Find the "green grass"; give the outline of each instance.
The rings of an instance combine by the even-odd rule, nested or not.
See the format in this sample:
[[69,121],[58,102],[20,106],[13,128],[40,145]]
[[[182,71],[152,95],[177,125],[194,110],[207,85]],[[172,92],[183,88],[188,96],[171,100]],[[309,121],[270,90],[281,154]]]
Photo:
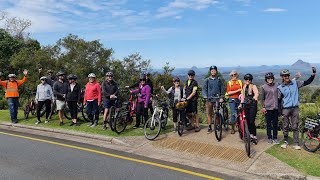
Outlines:
[[[285,163],[293,167],[306,175],[316,176],[320,176],[319,166],[320,164],[320,155],[319,151],[315,153],[310,153],[302,149],[303,150],[295,150],[289,146],[290,147],[286,149],[282,149],[279,145],[275,145],[271,147],[265,152],[275,157]],[[292,139],[289,139],[289,143],[291,146],[292,142]]]
[[[109,128],[107,130],[103,130],[102,127],[103,122],[102,121],[100,116],[99,124],[97,127],[93,128],[86,126],[90,123],[84,123],[79,126],[69,126],[72,122],[64,117],[65,126],[59,126],[59,120],[57,115],[53,116],[51,121],[47,124],[42,123],[37,125],[35,125],[36,119],[35,115],[30,114],[28,120],[24,120],[23,112],[21,109],[18,113],[18,116],[19,124],[37,127],[55,128],[58,129],[72,130],[90,134],[96,134],[101,135],[118,137],[129,136],[144,136],[144,132],[143,129],[133,129],[133,125],[128,125],[125,131],[123,132],[119,135],[118,134],[114,132]],[[7,110],[0,110],[0,122],[11,122],[10,119],[9,111]],[[172,122],[169,121],[165,131],[161,130],[161,134],[165,134],[166,133],[171,132],[171,129],[173,126]],[[44,118],[40,119],[44,122]]]

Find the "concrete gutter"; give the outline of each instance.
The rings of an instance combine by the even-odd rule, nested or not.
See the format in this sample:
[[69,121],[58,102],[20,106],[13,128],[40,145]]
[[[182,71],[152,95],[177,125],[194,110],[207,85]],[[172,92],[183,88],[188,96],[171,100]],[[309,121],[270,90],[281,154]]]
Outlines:
[[30,126],[18,124],[14,124],[10,123],[0,122],[0,125],[10,127],[22,128],[26,129],[37,130],[45,132],[51,132],[56,133],[69,135],[87,138],[95,139],[105,141],[112,144],[125,146],[130,147],[132,146],[116,138],[108,136],[97,135],[84,133],[71,130],[66,130],[54,128],[46,128],[42,127]]

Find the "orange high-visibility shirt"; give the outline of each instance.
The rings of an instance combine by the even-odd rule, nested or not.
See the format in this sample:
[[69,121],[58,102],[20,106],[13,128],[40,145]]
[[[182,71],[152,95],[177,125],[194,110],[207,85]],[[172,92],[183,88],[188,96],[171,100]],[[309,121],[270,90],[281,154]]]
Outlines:
[[4,87],[6,92],[5,91],[5,96],[6,98],[19,97],[18,87],[20,86],[27,81],[27,77],[25,75],[24,78],[22,80],[18,80],[11,82],[13,81],[9,81],[9,84],[7,80],[4,81],[0,81],[0,85]]

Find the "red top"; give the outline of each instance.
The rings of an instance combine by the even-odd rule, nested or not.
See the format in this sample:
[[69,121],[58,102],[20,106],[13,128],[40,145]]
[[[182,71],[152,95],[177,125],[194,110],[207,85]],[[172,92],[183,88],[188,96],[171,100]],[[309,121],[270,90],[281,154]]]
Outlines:
[[[227,91],[226,91],[227,93],[231,91],[235,91],[239,89],[242,89],[243,85],[242,81],[240,80],[230,80],[227,84]],[[241,91],[234,94],[230,95],[229,94],[229,98],[238,98],[241,93]],[[242,87],[240,84],[241,81]]]
[[102,104],[101,103],[101,88],[99,83],[95,81],[92,83],[88,82],[86,85],[86,87],[84,97],[84,103],[86,103],[86,101],[94,100],[98,100],[98,105]]

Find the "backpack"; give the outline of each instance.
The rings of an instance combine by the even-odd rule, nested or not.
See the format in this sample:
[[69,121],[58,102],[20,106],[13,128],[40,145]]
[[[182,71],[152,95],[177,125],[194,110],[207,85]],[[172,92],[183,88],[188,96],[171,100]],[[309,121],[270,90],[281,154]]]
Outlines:
[[[243,87],[243,84],[241,80],[237,80],[237,82],[240,86],[242,90]],[[230,82],[229,80],[227,84],[231,89],[232,83],[231,79]],[[229,99],[229,96],[227,92],[225,94],[225,99]]]

